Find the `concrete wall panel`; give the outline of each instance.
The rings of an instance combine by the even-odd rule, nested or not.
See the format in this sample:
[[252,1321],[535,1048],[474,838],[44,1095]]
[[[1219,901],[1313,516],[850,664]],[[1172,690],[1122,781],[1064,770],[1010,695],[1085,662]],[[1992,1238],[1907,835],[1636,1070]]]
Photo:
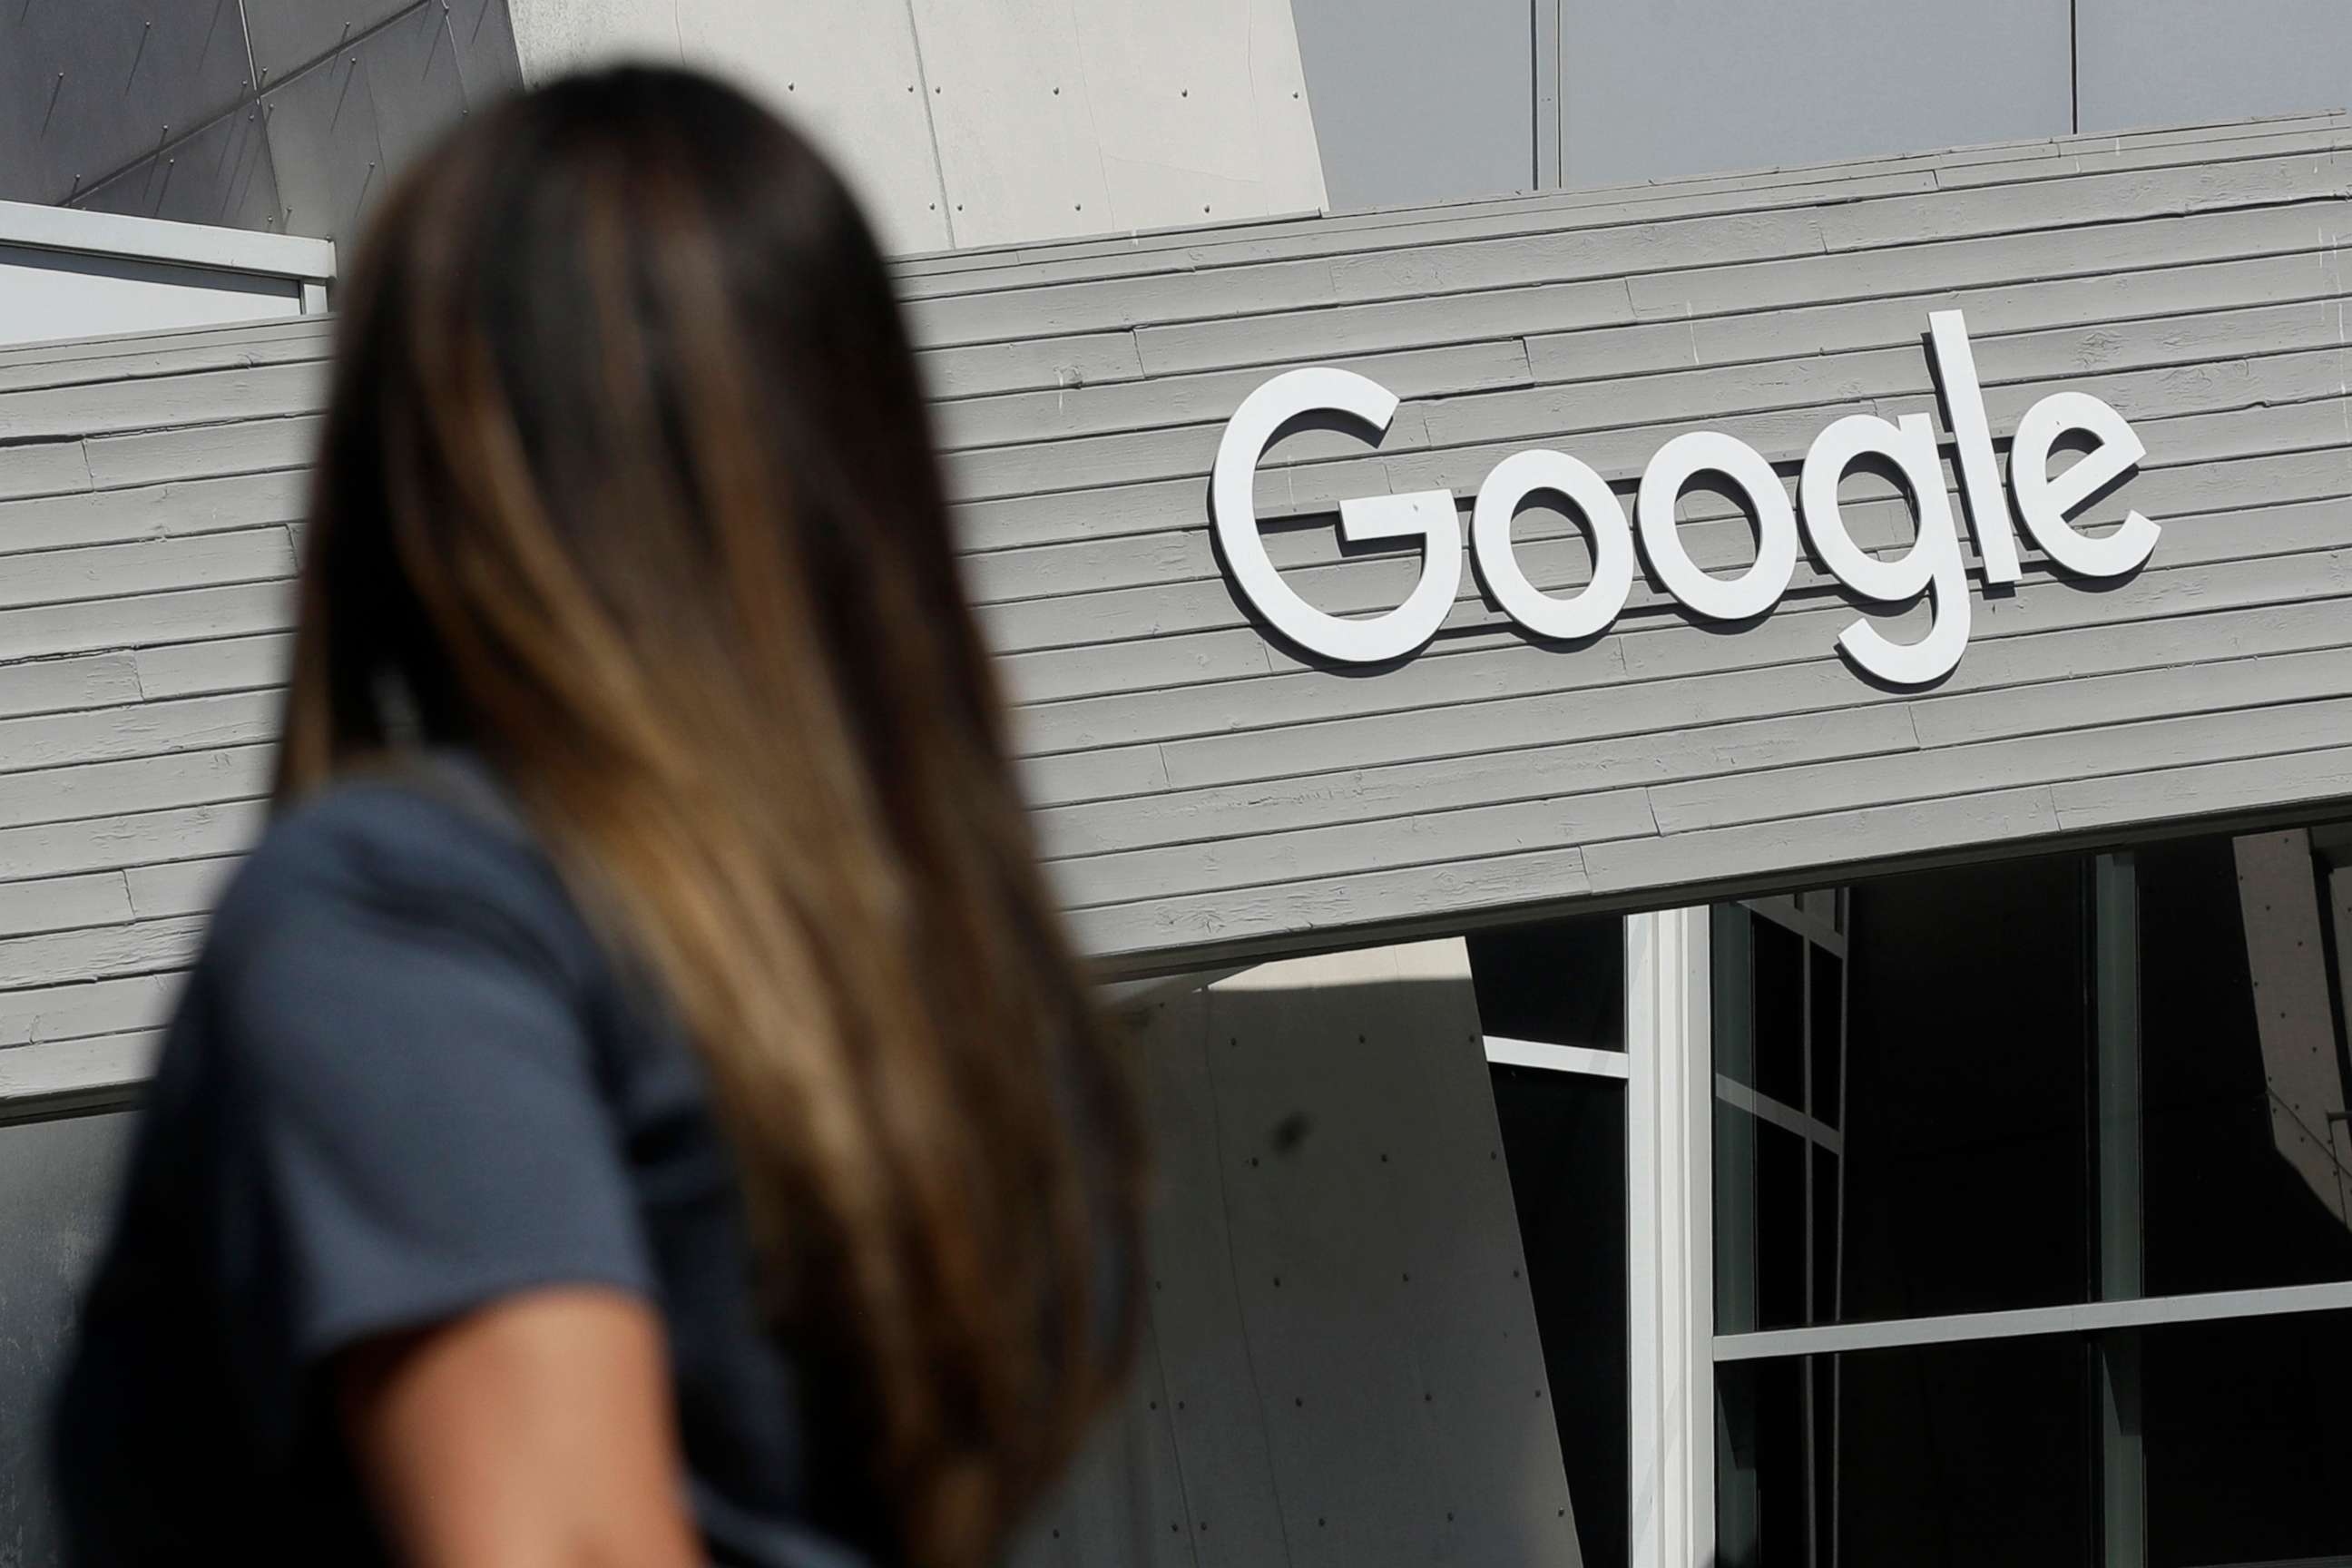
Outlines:
[[0,1287],[0,1519],[9,1528],[0,1542],[0,1560],[27,1565],[59,1561],[63,1551],[47,1502],[47,1422],[40,1417],[68,1349],[74,1304],[95,1261],[112,1208],[115,1189],[128,1150],[129,1116],[110,1114],[26,1125],[0,1124],[0,1258],[6,1259],[6,1279]]
[[2071,68],[2067,0],[1988,0],[1958,6],[1943,0],[1807,0],[1807,4],[1759,5],[1745,0],[1564,0],[1562,60],[1565,184],[1659,179],[1723,169],[1758,169],[1966,143],[2065,134],[2071,127]]
[[1317,210],[1323,201],[1311,112],[1285,0],[1223,0],[1171,8],[1129,0],[1075,6],[1046,0],[974,7],[928,0],[877,5],[840,0],[778,6],[744,0],[602,0],[588,6],[518,0],[512,9],[524,74],[532,81],[600,59],[633,56],[688,63],[729,76],[798,122],[848,173],[889,248],[903,253]]
[[1144,228],[1320,209],[1324,195],[1311,110],[1288,6],[1284,0],[1206,0],[1179,8],[1140,0],[1106,0],[1075,8],[1118,228]]
[[1135,1456],[1124,1466],[1098,1460],[1035,1531],[1024,1568],[1148,1560],[1192,1568],[1377,1568],[1434,1562],[1579,1564],[1579,1548],[1464,950],[1458,940],[1267,965],[1147,1006],[1137,1039],[1160,1177],[1151,1223],[1149,1354],[1139,1407],[1105,1446]]

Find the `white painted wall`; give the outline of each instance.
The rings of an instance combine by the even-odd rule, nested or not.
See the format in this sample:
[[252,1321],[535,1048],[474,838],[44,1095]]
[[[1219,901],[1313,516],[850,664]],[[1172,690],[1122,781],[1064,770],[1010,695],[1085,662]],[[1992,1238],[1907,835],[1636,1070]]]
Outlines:
[[323,286],[335,273],[334,248],[328,242],[42,205],[0,202],[0,346],[277,319],[324,308]]
[[894,253],[994,245],[1316,210],[1325,204],[1321,167],[1288,0],[509,0],[525,80],[612,59],[635,57],[696,65],[731,79],[792,118],[845,170]]

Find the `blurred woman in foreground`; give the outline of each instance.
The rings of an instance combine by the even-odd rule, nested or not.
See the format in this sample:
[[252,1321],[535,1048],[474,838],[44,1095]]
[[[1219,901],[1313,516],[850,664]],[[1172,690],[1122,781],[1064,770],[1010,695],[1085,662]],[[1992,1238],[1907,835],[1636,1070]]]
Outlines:
[[562,82],[477,115],[407,175],[344,289],[332,393],[310,514],[273,826],[222,903],[163,1055],[116,1232],[90,1297],[56,1426],[62,1499],[77,1562],[131,1563],[226,1545],[245,1561],[979,1565],[992,1561],[1115,1388],[1133,1335],[1139,1153],[1132,1112],[1034,863],[986,658],[960,592],[917,374],[877,247],[842,184],[800,139],[734,91],[679,72],[630,69]]

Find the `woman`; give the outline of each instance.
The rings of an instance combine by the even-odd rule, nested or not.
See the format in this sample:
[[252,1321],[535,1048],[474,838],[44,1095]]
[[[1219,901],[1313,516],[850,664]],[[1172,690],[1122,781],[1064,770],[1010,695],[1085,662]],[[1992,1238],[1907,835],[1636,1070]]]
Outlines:
[[690,75],[635,68],[559,83],[478,115],[422,162],[388,202],[349,286],[310,518],[273,825],[222,903],[163,1051],[116,1234],[91,1294],[57,1425],[61,1493],[78,1562],[147,1561],[219,1544],[246,1561],[980,1565],[993,1559],[1114,1388],[1132,1336],[1139,1158],[1132,1113],[1034,864],[985,657],[960,594],[919,383],[881,258],[843,185],[798,138],[735,92]]

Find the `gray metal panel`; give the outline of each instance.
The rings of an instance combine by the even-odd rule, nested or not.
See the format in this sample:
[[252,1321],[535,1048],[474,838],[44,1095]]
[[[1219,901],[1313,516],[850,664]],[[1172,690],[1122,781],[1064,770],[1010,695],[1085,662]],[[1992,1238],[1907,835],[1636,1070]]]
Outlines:
[[1535,96],[1530,9],[1526,0],[1454,0],[1436,5],[1422,0],[1291,0],[1330,206],[1339,208],[1419,204],[1493,195],[1535,184]]
[[0,11],[0,198],[58,204],[168,142],[231,110],[247,90],[248,66],[237,0],[196,0],[176,5],[133,4],[131,0],[27,0]]
[[110,1221],[115,1188],[127,1155],[131,1117],[116,1113],[0,1128],[0,1256],[9,1259],[8,1289],[0,1291],[0,1409],[11,1413],[0,1425],[0,1520],[7,1521],[9,1561],[30,1564],[61,1560],[64,1549],[47,1499],[46,1456],[47,1424],[41,1417],[68,1353],[73,1311]]
[[[401,163],[474,104],[520,83],[520,64],[505,0],[362,0],[328,7],[299,0],[205,0],[192,5],[133,7],[110,0],[30,0],[0,23],[0,197],[65,202],[110,212],[350,238],[354,218]],[[361,75],[364,91],[343,79],[278,91],[337,63]]]
[[255,62],[263,73],[264,86],[272,85],[338,47],[349,46],[401,12],[416,8],[415,0],[342,0],[337,4],[321,4],[320,0],[239,0]]
[[1806,163],[1969,142],[2063,134],[2072,126],[2069,21],[2067,0],[1985,0],[1961,6],[1940,0],[1808,0],[1808,4],[1760,5],[1746,0],[1563,0],[1564,182],[1576,185]]
[[2214,121],[2347,107],[2352,100],[2352,10],[2336,0],[2239,0],[2219,6],[2198,0],[2075,0],[2079,125],[2084,132],[2110,132],[2166,122]]
[[215,119],[191,138],[138,161],[77,199],[75,205],[87,209],[194,223],[261,230],[275,229],[281,207],[257,106],[245,104]]
[[360,237],[370,203],[382,201],[390,175],[369,76],[356,51],[337,54],[264,92],[261,108],[284,210],[280,225],[287,231],[352,243]]
[[[2352,127],[2330,115],[2279,124],[2024,143],[1780,174],[1148,237],[1127,247],[1042,246],[907,273],[956,485],[967,581],[1003,665],[1042,839],[1087,945],[1130,966],[1464,922],[1596,894],[1636,902],[2352,793],[2334,736],[2352,702],[2352,458],[2338,317]],[[145,966],[171,964],[255,828],[290,611],[285,581],[320,390],[321,328],[278,326],[0,353],[0,1039],[79,1039],[151,1028],[170,992]],[[1250,624],[1208,546],[1202,485],[1223,418],[1261,375],[1303,362],[1364,365],[1407,396],[1380,449],[1327,432],[1285,442],[1259,476],[1269,553],[1300,592],[1332,609],[1383,607],[1414,571],[1410,556],[1340,556],[1328,521],[1340,498],[1443,483],[1465,498],[1496,459],[1533,443],[1575,451],[1627,493],[1661,440],[1703,424],[1752,438],[1788,472],[1834,411],[1934,408],[1921,335],[1928,310],[1967,309],[1996,433],[2058,386],[2104,395],[2134,419],[2150,454],[2095,519],[2139,507],[2167,531],[2146,571],[2095,595],[2058,578],[2034,551],[2014,595],[1979,601],[1970,652],[1943,686],[1906,695],[1864,684],[1831,650],[1855,607],[1810,563],[1771,617],[1732,637],[1694,624],[1644,582],[1611,634],[1576,650],[1531,644],[1467,586],[1432,647],[1374,676],[1322,669]],[[1515,531],[1533,582],[1569,590],[1590,571],[1584,538],[1563,513],[1534,507]],[[1722,568],[1746,560],[1748,528],[1726,505],[1694,494],[1681,510],[1694,559]],[[1900,544],[1908,510],[1857,492],[1849,521],[1864,544]]]

